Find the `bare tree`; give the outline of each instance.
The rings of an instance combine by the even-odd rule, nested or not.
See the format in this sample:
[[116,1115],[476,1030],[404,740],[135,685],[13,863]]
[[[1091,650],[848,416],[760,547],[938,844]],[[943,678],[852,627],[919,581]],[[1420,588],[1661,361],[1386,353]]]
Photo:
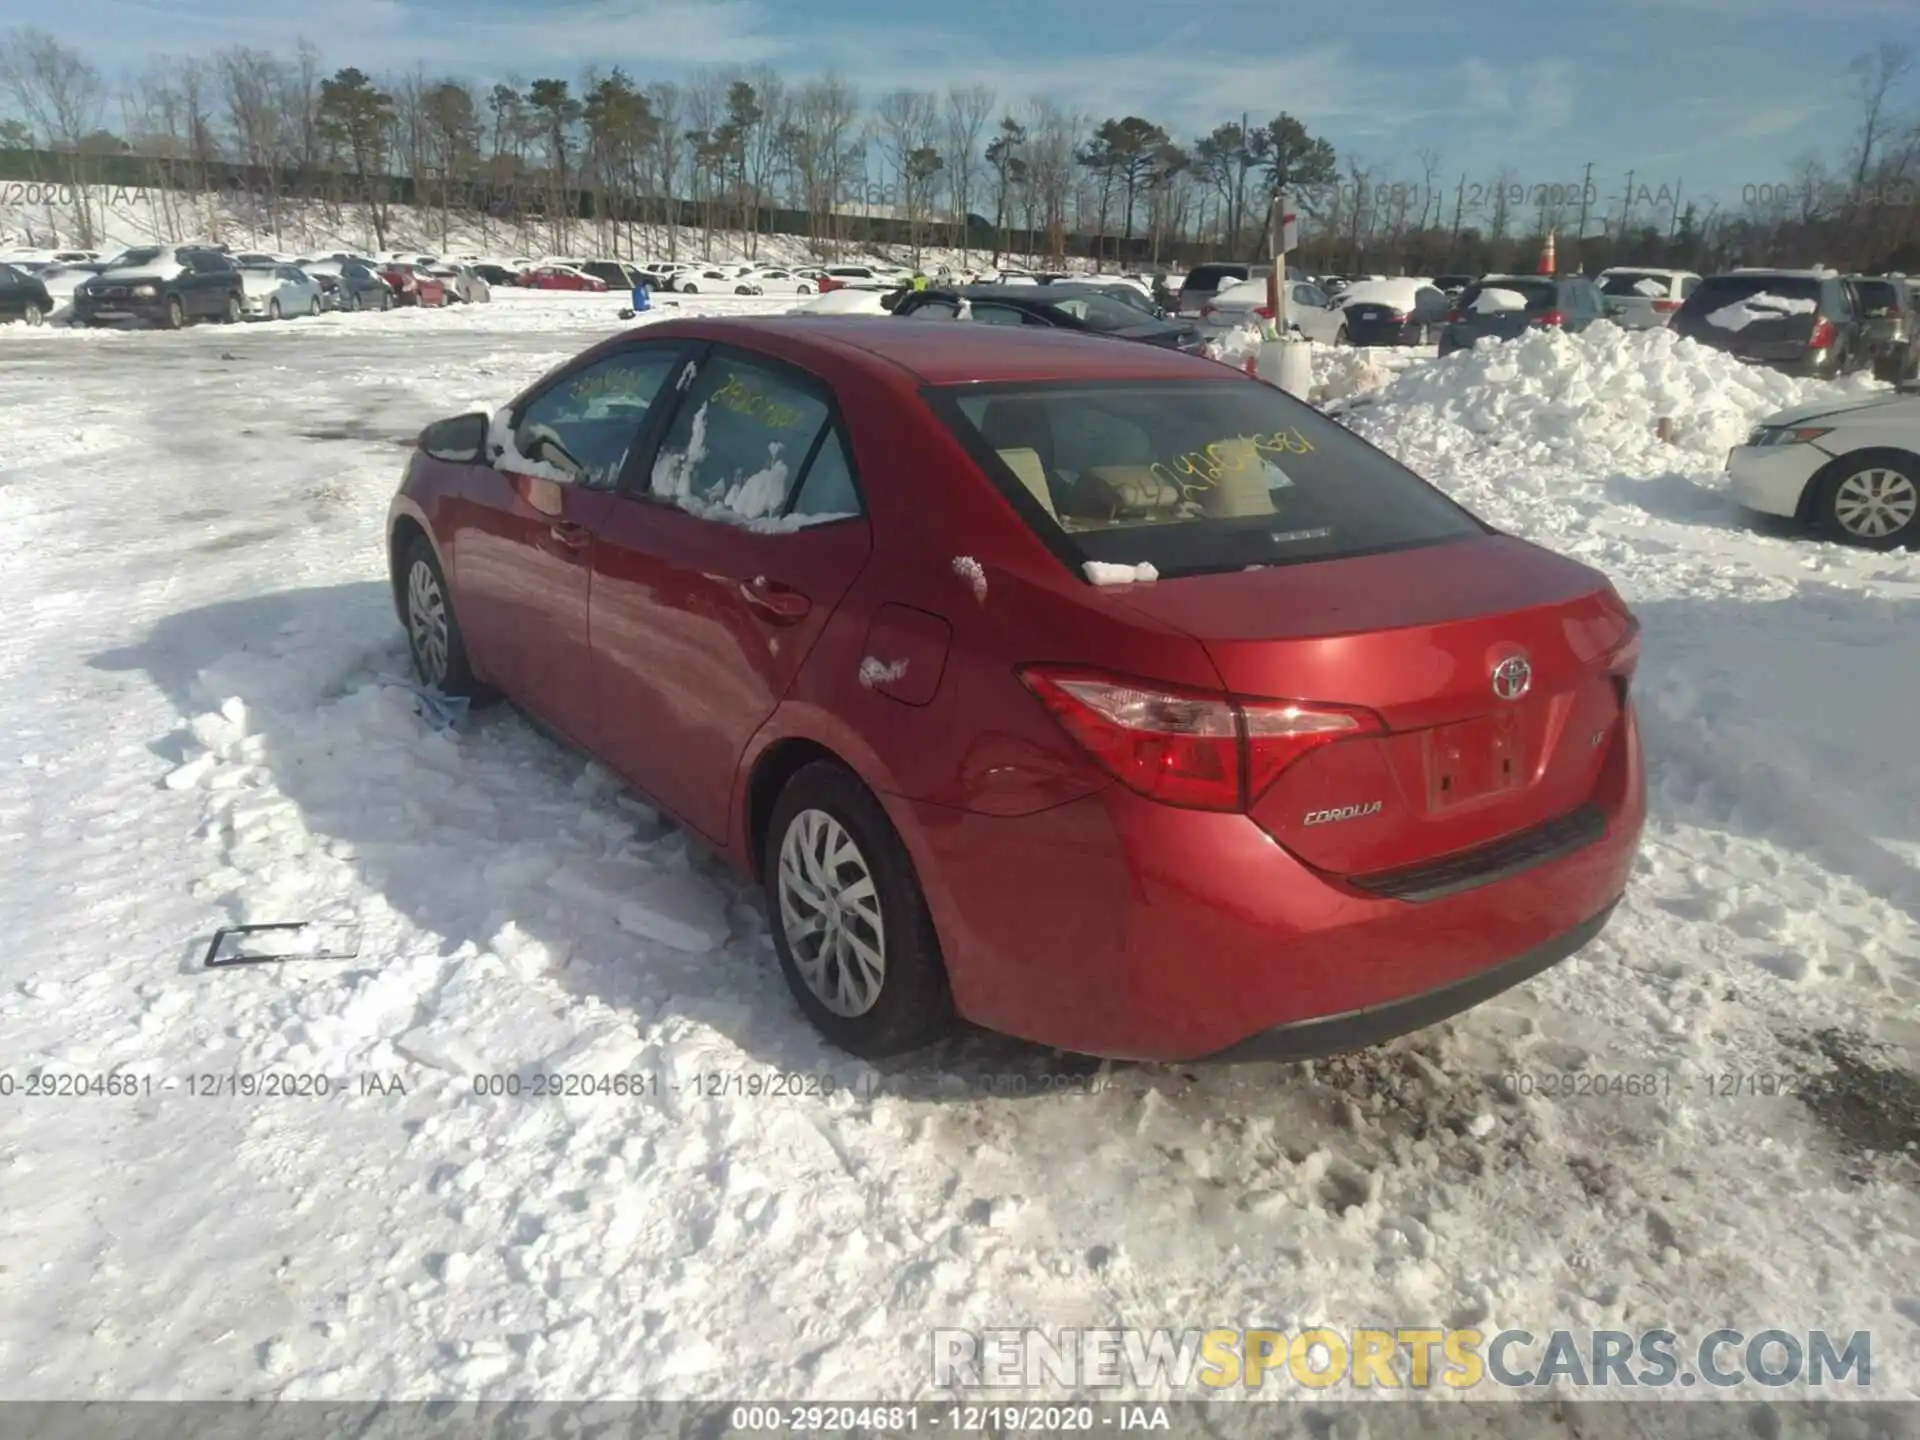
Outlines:
[[92,177],[86,140],[100,128],[105,113],[106,89],[99,73],[88,61],[42,30],[24,29],[13,32],[0,47],[0,91],[10,98],[27,123],[52,149],[62,154],[63,179],[73,188],[76,232],[80,244],[91,246],[96,238],[93,197],[88,189]]
[[976,182],[982,166],[981,138],[997,103],[997,92],[988,85],[977,83],[967,87],[954,86],[947,93],[945,118],[945,160],[948,186],[955,218],[960,227],[964,265],[970,265],[971,237],[971,218]]

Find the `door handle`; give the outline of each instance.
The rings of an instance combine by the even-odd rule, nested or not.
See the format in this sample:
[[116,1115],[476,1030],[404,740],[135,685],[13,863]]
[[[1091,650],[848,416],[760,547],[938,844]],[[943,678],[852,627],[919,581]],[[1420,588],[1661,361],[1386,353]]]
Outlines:
[[740,583],[739,594],[746,604],[776,623],[791,624],[801,619],[810,611],[811,602],[804,594],[792,588],[771,583],[762,578]]

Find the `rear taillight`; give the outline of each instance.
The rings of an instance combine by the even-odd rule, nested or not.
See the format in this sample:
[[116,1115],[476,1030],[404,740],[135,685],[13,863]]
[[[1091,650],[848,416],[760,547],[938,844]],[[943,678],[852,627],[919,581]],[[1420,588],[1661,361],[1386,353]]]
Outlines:
[[1548,327],[1558,327],[1564,325],[1567,317],[1564,311],[1553,309],[1534,317],[1532,323]]
[[1321,744],[1384,730],[1382,722],[1369,711],[1334,705],[1244,700],[1097,673],[1040,666],[1023,670],[1021,679],[1069,734],[1121,782],[1148,799],[1184,808],[1217,811],[1243,811],[1293,762]]
[[1829,319],[1822,317],[1817,322],[1808,343],[1809,349],[1824,349],[1832,346],[1836,337],[1835,327]]
[[1465,312],[1461,309],[1455,308],[1448,310],[1446,318],[1448,323],[1462,323],[1465,319]]
[[1408,313],[1395,310],[1388,312],[1386,318],[1392,322],[1398,324],[1403,324],[1410,318]]
[[1272,306],[1259,306],[1252,312],[1262,319],[1271,320],[1276,318],[1276,308]]
[[1666,314],[1676,312],[1680,307],[1681,302],[1670,299],[1660,299],[1652,301],[1652,309],[1657,313]]
[[1201,318],[1207,318],[1217,313],[1217,307],[1210,303],[1203,304],[1199,313]]

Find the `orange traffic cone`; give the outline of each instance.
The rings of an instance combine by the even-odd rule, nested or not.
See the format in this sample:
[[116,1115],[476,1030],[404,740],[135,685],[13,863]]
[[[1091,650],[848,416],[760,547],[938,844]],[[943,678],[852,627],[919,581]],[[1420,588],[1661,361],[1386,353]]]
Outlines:
[[1555,274],[1557,269],[1556,258],[1556,232],[1549,230],[1539,264],[1538,273],[1544,275],[1551,276]]

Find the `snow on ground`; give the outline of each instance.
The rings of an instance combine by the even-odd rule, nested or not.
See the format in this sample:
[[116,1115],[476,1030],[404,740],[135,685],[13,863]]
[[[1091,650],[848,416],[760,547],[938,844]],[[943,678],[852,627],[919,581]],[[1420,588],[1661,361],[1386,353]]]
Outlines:
[[[817,1042],[780,982],[757,899],[600,771],[497,706],[446,732],[414,711],[382,561],[382,518],[410,436],[431,416],[493,403],[615,326],[608,297],[527,297],[479,308],[153,334],[0,331],[0,599],[0,875],[0,1070],[15,1078],[120,1075],[138,1095],[12,1099],[0,1108],[0,1393],[12,1397],[848,1397],[925,1394],[934,1326],[1315,1325],[1872,1329],[1877,1395],[1920,1393],[1920,1205],[1895,1078],[1920,1047],[1920,776],[1910,737],[1920,698],[1920,563],[1748,528],[1715,487],[1719,438],[1809,388],[1683,353],[1663,336],[1537,341],[1413,366],[1347,418],[1495,522],[1607,568],[1646,622],[1641,691],[1655,803],[1637,884],[1608,932],[1579,957],[1436,1032],[1314,1067],[1093,1067],[980,1035],[877,1069]],[[205,970],[199,957],[216,925],[293,918],[358,926],[354,959]],[[1515,1094],[1502,1075],[1661,1075],[1655,1096]],[[644,1093],[533,1097],[542,1074],[640,1075]],[[1810,1075],[1810,1099],[1714,1093],[1715,1076]],[[326,1095],[256,1093],[265,1074],[329,1087]],[[1646,438],[1670,414],[1682,443]]]

